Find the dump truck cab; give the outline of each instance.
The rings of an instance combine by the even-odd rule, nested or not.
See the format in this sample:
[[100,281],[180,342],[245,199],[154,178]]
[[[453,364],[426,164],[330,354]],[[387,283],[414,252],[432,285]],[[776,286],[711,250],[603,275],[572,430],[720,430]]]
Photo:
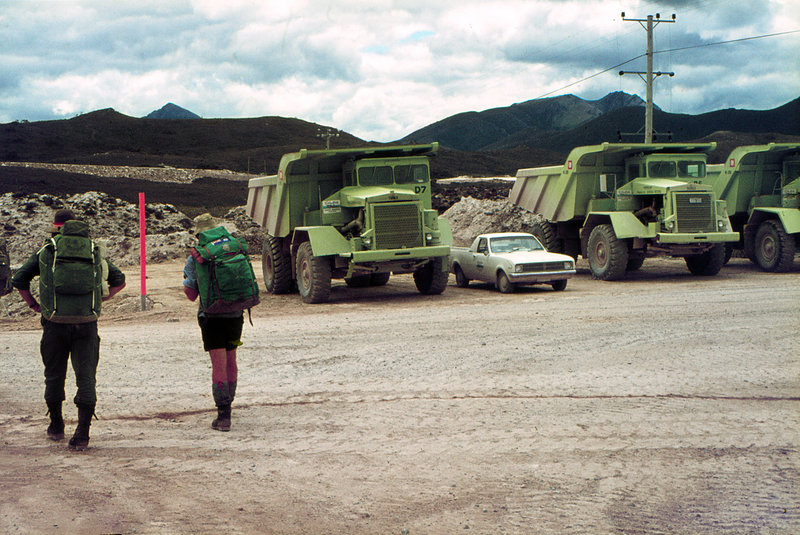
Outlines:
[[421,293],[441,293],[446,286],[448,270],[447,259],[452,238],[449,225],[431,206],[429,158],[437,152],[438,144],[391,146],[309,151],[303,150],[283,156],[277,175],[250,179],[247,212],[266,229],[268,236],[264,248],[263,266],[266,288],[273,293],[286,293],[295,285],[306,302],[328,301],[331,278],[343,278],[349,286],[371,286],[385,284],[392,273],[412,273]]
[[740,233],[741,240],[732,246],[743,250],[746,256],[764,271],[781,272],[791,270],[798,247],[797,243],[800,238],[800,143],[770,143],[763,145],[740,146],[734,149],[722,164],[710,166],[704,182],[710,185],[718,196],[726,201],[734,229]]
[[709,185],[701,183],[706,174],[707,155],[716,144],[605,144],[574,148],[564,165],[520,170],[510,194],[510,201],[542,216],[532,230],[549,249],[587,258],[595,277],[606,280],[620,279],[628,271],[638,269],[647,256],[664,255],[684,258],[691,272],[703,275],[715,275],[724,264],[724,249],[721,244],[739,239],[729,223],[725,203],[718,200]]

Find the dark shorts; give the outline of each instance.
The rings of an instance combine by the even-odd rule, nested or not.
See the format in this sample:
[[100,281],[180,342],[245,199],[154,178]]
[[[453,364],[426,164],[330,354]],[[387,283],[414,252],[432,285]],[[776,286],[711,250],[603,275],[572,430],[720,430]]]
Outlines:
[[203,344],[206,351],[214,349],[224,349],[228,351],[235,349],[241,344],[240,340],[243,326],[243,316],[234,317],[202,316],[198,316],[198,323],[201,329]]

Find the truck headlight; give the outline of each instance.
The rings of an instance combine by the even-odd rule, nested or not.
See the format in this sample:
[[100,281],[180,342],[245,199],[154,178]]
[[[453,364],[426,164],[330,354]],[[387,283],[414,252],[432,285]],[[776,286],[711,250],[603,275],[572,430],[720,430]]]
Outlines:
[[372,238],[370,237],[366,237],[362,239],[362,241],[363,245],[367,248],[371,248],[372,242]]
[[567,262],[564,262],[564,269],[571,270],[569,269],[573,269],[573,263],[569,261],[565,261]]
[[430,233],[426,233],[425,237],[426,243],[426,244],[430,245],[433,241],[433,235]]
[[672,230],[673,230],[675,225],[674,222],[675,221],[668,221],[666,225],[667,229],[671,231]]
[[718,227],[720,230],[724,230],[726,226],[725,222],[723,220],[719,220],[721,221],[718,221]]
[[524,269],[524,265],[522,264],[517,264],[514,269],[515,273],[522,273]]

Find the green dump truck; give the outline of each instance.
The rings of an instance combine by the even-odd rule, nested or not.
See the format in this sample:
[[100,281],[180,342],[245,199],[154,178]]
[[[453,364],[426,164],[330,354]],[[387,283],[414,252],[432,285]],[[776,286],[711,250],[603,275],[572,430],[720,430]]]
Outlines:
[[770,143],[765,145],[742,146],[733,150],[723,164],[710,165],[704,181],[712,186],[716,195],[727,203],[733,229],[740,233],[741,239],[738,244],[730,244],[735,248],[743,249],[746,256],[763,270],[773,272],[783,272],[791,269],[798,246],[798,238],[800,234],[800,143]]
[[424,294],[439,294],[446,288],[449,268],[448,261],[452,236],[449,224],[431,206],[431,188],[429,158],[438,152],[438,143],[421,145],[387,146],[322,150],[303,150],[283,155],[276,175],[253,178],[249,181],[247,213],[266,230],[267,235],[262,252],[263,274],[267,290],[273,294],[287,293],[296,287],[305,303],[319,303],[329,300],[332,278],[343,278],[350,287],[386,285],[391,273],[412,273],[417,289]]
[[531,230],[549,251],[566,253],[576,258],[579,254],[588,260],[593,276],[603,280],[616,280],[624,277],[627,271],[639,269],[647,256],[665,255],[684,258],[688,269],[695,275],[716,275],[724,264],[725,242],[738,241],[738,234],[732,230],[724,201],[717,199],[710,185],[700,183],[705,176],[707,155],[716,147],[715,143],[691,144],[622,144],[604,143],[599,145],[578,147],[572,150],[563,165],[518,170],[515,183],[509,195],[510,201],[539,215]]

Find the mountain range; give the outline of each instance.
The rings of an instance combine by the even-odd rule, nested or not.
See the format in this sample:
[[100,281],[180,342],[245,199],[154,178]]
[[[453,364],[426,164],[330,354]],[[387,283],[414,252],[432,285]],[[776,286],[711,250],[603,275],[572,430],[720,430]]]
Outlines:
[[[239,119],[205,119],[171,102],[143,118],[126,116],[109,108],[62,120],[0,124],[0,161],[24,161],[116,165],[194,167],[256,173],[275,173],[282,154],[305,148],[325,148],[325,140],[320,134],[328,127],[294,118],[266,117]],[[561,163],[568,152],[575,146],[611,141],[641,141],[642,135],[628,136],[624,133],[641,132],[644,121],[644,102],[636,95],[616,92],[591,102],[572,95],[539,99],[479,112],[464,112],[435,122],[395,142],[400,143],[439,141],[442,149],[433,161],[433,172],[435,177],[513,175],[518,168]],[[773,110],[759,111],[728,109],[698,115],[672,114],[655,108],[654,121],[659,141],[719,141],[718,154],[712,154],[711,160],[721,161],[733,145],[797,139],[800,134],[800,102],[799,98]],[[375,144],[341,131],[332,143],[333,147],[351,147]]]

